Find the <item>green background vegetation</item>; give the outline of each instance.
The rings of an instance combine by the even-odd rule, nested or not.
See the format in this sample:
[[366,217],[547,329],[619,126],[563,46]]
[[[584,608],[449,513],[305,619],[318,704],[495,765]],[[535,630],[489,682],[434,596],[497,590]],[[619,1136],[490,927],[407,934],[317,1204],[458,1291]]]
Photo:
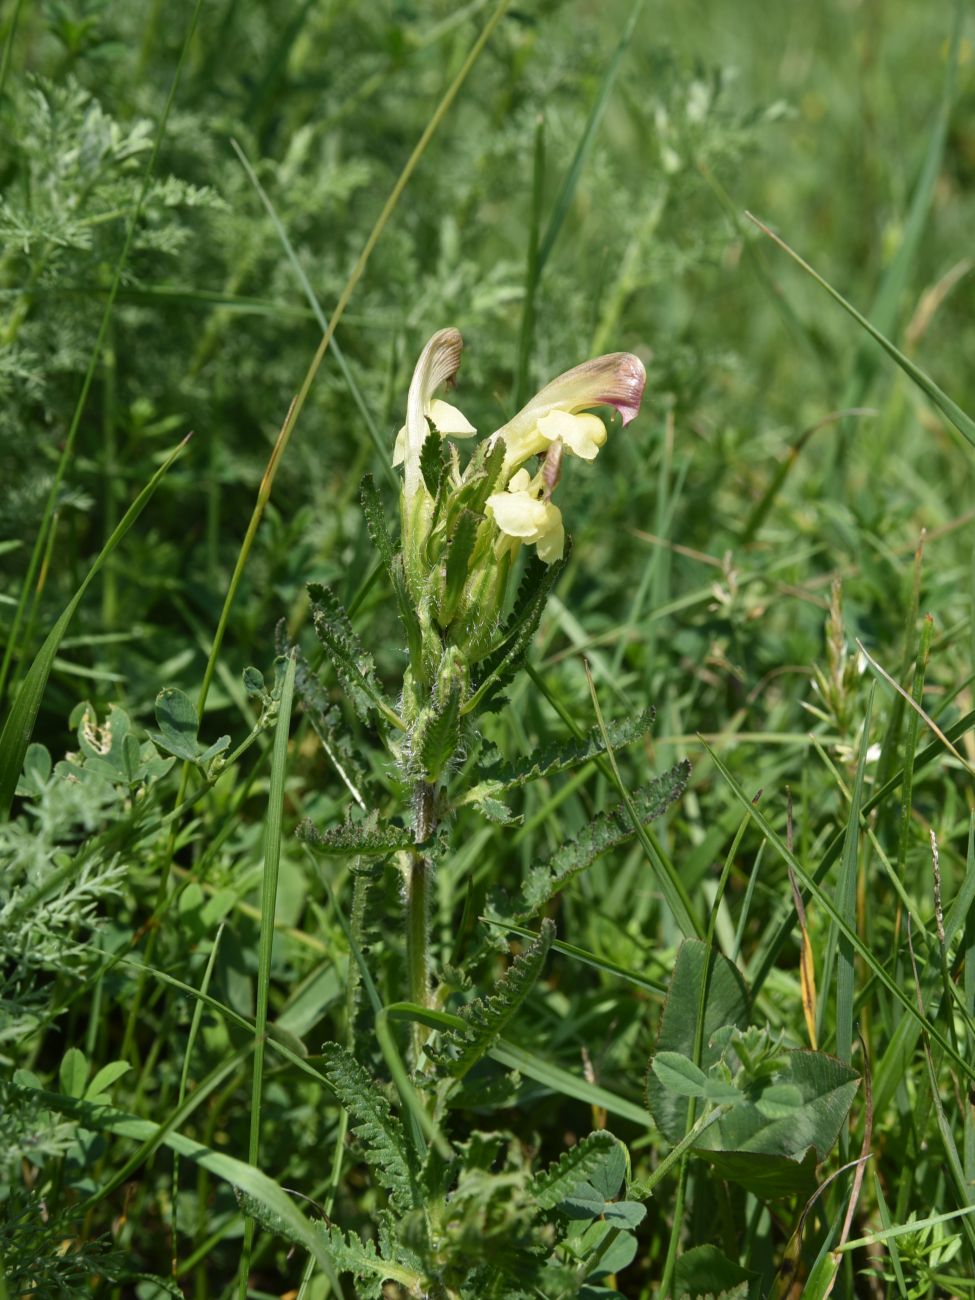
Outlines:
[[[357,485],[371,471],[395,510],[388,460],[417,352],[434,329],[456,324],[467,344],[455,400],[481,432],[493,431],[543,381],[598,351],[633,350],[649,369],[643,414],[588,466],[570,465],[559,494],[574,553],[542,623],[527,677],[485,726],[508,759],[594,724],[584,654],[607,719],[657,706],[653,738],[618,757],[630,786],[688,756],[691,785],[654,831],[705,921],[744,809],[698,738],[703,734],[768,823],[749,822],[735,849],[714,935],[750,983],[761,971],[760,1020],[805,1046],[798,935],[784,859],[765,832],[788,833],[809,875],[863,804],[869,809],[822,884],[896,984],[913,996],[907,915],[934,1023],[971,1060],[975,932],[966,908],[944,954],[938,946],[930,832],[936,834],[945,911],[975,883],[968,839],[972,804],[974,449],[847,314],[744,216],[746,208],[770,225],[966,411],[975,411],[972,233],[975,228],[975,58],[971,17],[946,5],[840,0],[809,4],[646,2],[627,38],[628,4],[538,2],[509,8],[425,151],[342,319],[302,411],[242,573],[200,734],[243,741],[261,709],[239,683],[250,663],[270,674],[279,633],[311,646],[305,583],[325,580],[348,605],[387,682],[403,671],[402,639],[383,580],[364,586],[372,561]],[[273,442],[323,333],[297,269],[328,317],[407,158],[492,10],[487,4],[205,1],[191,39],[69,457],[59,464],[193,11],[191,5],[20,2],[4,8],[0,230],[0,562],[9,708],[41,644],[132,501],[185,432],[195,434],[79,606],[54,663],[34,735],[57,761],[78,748],[79,704],[124,708],[141,745],[161,687],[196,693]],[[139,839],[130,792],[117,784],[50,780],[38,750],[35,782],[0,832],[0,1061],[71,1094],[71,1047],[97,1067],[124,1058],[133,1068],[108,1086],[119,1109],[161,1125],[176,1113],[194,1002],[153,976],[162,970],[252,1018],[258,993],[259,902],[272,740],[264,734],[180,820]],[[173,1255],[185,1295],[232,1294],[244,1221],[227,1183],[183,1162],[174,1240],[172,1156],[161,1153],[107,1185],[136,1147],[17,1100],[5,1081],[2,1251],[6,1261],[45,1260],[40,1295],[104,1294],[158,1296]],[[598,956],[595,968],[556,951],[512,1032],[552,1064],[640,1106],[663,998],[611,973],[611,963],[664,991],[680,937],[637,843],[600,859],[552,908],[560,939]],[[975,1139],[966,1078],[939,1049],[897,1051],[903,1012],[860,957],[844,996],[836,924],[814,900],[807,917],[819,984],[819,1046],[829,1052],[854,1028],[853,1065],[883,1080],[852,1237],[975,1202]],[[297,708],[288,761],[269,1013],[312,1054],[344,1030],[350,876],[341,861],[313,861],[291,833],[302,816],[326,827],[341,819],[349,794]],[[455,1000],[489,987],[504,965],[500,940],[475,920],[615,796],[593,765],[525,790],[516,829],[460,819],[435,906],[436,968],[459,961]],[[767,1289],[787,1252],[804,1277],[850,1197],[849,1172],[816,1204],[795,1247],[802,1200],[733,1206],[707,1165],[690,1162],[683,1218],[674,1228],[677,1174],[658,1188],[618,1289],[630,1297],[655,1295],[669,1243],[717,1245],[760,1274]],[[370,1232],[381,1197],[352,1153],[329,1191],[339,1109],[320,1087],[276,1061],[263,1091],[261,1168],[283,1186],[325,1202],[342,1228]],[[971,1295],[975,1242],[958,1221],[848,1256],[836,1284],[841,1295]],[[251,1069],[247,1034],[207,1011],[195,1034],[187,1081],[220,1078],[178,1130],[220,1153],[247,1158]],[[515,1104],[476,1120],[513,1133],[545,1165],[600,1119],[581,1094],[524,1080]],[[251,1276],[254,1296],[297,1289],[306,1258],[259,1230]],[[669,1146],[651,1126],[608,1116],[644,1176]],[[945,746],[857,652],[856,641],[906,689],[923,676],[922,707],[958,747]],[[393,923],[374,942],[388,1000],[399,997],[400,939]],[[904,815],[900,788],[866,801],[931,742]],[[181,782],[178,768],[153,778],[151,806],[170,812]],[[860,1090],[841,1158],[859,1152],[870,1110]],[[56,506],[35,582],[22,586],[48,500]],[[525,328],[533,228],[545,253]],[[239,154],[248,159],[294,251],[290,256]],[[768,969],[762,962],[784,917],[789,933]],[[932,629],[925,672],[914,671],[924,627]]]

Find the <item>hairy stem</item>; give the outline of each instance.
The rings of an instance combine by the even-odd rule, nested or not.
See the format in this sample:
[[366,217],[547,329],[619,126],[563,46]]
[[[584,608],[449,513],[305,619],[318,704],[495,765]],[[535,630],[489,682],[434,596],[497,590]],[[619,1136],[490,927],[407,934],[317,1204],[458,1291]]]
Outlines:
[[[432,860],[418,850],[414,850],[411,854],[406,880],[406,947],[408,990],[409,1000],[420,1006],[428,1006],[430,999],[429,923],[431,883],[433,872]],[[434,810],[435,794],[434,787],[422,782],[417,784],[414,793],[414,837],[419,846],[432,835],[436,823]],[[413,1024],[413,1056],[417,1059],[427,1032],[421,1024]]]
[[[429,1006],[429,904],[432,863],[423,854],[413,853],[409,868],[406,886],[406,946],[409,1001],[421,1006]],[[418,1058],[426,1033],[422,1024],[413,1023],[413,1058]]]
[[428,1006],[429,1000],[429,899],[432,870],[430,861],[421,854],[413,854],[407,882],[407,962],[410,1000],[420,1006]]

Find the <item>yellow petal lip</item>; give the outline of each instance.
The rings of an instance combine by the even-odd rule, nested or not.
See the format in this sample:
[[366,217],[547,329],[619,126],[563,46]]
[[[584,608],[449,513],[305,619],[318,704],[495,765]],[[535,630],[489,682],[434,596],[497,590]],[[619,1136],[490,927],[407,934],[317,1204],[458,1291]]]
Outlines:
[[551,501],[537,495],[537,480],[532,480],[526,470],[519,470],[513,477],[507,491],[495,493],[488,497],[486,505],[502,535],[513,540],[505,544],[517,548],[517,544],[536,544],[539,558],[548,565],[561,558],[564,551],[565,535],[561,512]]
[[493,494],[487,498],[487,506],[491,509],[500,530],[506,534],[524,541],[535,541],[539,535],[544,533],[549,520],[549,511],[558,509],[545,502],[533,498],[525,491],[517,490],[513,492],[504,492]]
[[399,429],[395,442],[392,463],[394,467],[403,463],[405,459],[407,440],[407,430],[405,425]]
[[458,408],[440,399],[434,399],[429,405],[427,413],[440,434],[446,436],[465,438],[473,436],[478,432]]
[[538,420],[539,433],[551,442],[560,439],[574,454],[587,461],[593,460],[607,439],[606,427],[598,416],[591,414],[574,414],[564,411],[554,411]]
[[558,523],[553,525],[537,542],[537,554],[544,563],[551,564],[562,558],[564,552],[565,532],[560,516]]

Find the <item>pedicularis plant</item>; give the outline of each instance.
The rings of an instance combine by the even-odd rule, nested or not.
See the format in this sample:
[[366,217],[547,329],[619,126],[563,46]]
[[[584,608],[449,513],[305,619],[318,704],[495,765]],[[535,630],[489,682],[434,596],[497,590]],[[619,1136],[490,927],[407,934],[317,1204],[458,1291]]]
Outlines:
[[[551,381],[503,427],[463,451],[476,432],[458,408],[437,394],[456,379],[463,345],[459,332],[445,328],[430,338],[417,363],[393,457],[402,470],[398,550],[379,493],[369,478],[362,485],[362,503],[371,536],[395,597],[409,661],[397,699],[383,691],[369,655],[333,592],[318,583],[310,587],[315,629],[351,709],[382,744],[402,801],[381,818],[361,781],[369,781],[328,709],[324,686],[302,661],[297,672],[299,692],[352,797],[346,824],[320,829],[305,821],[298,834],[320,854],[350,858],[356,883],[351,923],[347,1042],[324,1047],[325,1072],[386,1200],[376,1208],[374,1242],[328,1225],[325,1246],[336,1268],[353,1272],[362,1296],[595,1298],[617,1294],[612,1277],[634,1260],[645,1200],[662,1177],[692,1150],[711,1162],[724,1177],[766,1198],[812,1191],[817,1166],[835,1142],[858,1085],[850,1067],[816,1052],[796,1051],[751,1020],[747,990],[735,964],[713,951],[713,930],[699,926],[679,878],[657,860],[658,882],[687,938],[680,948],[645,1097],[658,1129],[674,1148],[641,1183],[630,1180],[627,1149],[602,1126],[575,1143],[547,1170],[532,1169],[531,1144],[508,1130],[457,1130],[462,1112],[489,1114],[515,1104],[523,1074],[547,1082],[538,1060],[506,1034],[539,978],[556,935],[552,918],[525,926],[553,906],[560,891],[600,855],[645,830],[684,790],[686,762],[632,791],[619,787],[623,801],[493,899],[492,933],[518,933],[529,940],[488,995],[473,992],[474,945],[454,947],[467,961],[431,960],[430,901],[438,868],[454,851],[451,816],[466,806],[503,825],[518,821],[505,797],[530,781],[606,757],[648,732],[653,710],[607,726],[602,722],[588,735],[509,767],[482,738],[480,716],[500,707],[524,660],[569,547],[556,497],[564,469],[575,459],[592,462],[607,439],[607,424],[591,408],[613,408],[624,426],[639,413],[646,374],[637,356],[618,352],[586,362]],[[669,1282],[686,1294],[747,1295],[756,1279],[710,1247],[684,1254]],[[401,945],[389,944],[389,869],[399,876],[404,935]],[[572,1087],[596,1106],[616,1100],[579,1078]],[[395,1115],[378,1075],[389,1071],[400,1100]],[[409,1025],[405,1065],[392,1025]],[[377,987],[402,990],[383,1005]],[[462,930],[474,929],[468,906]]]
[[[346,616],[330,592],[318,585],[311,589],[316,630],[357,713],[376,725],[410,795],[410,811],[402,828],[368,829],[362,848],[403,849],[409,995],[421,1007],[429,1002],[428,904],[434,835],[450,808],[449,780],[458,756],[477,748],[477,715],[495,707],[521,665],[567,551],[561,513],[553,499],[567,456],[592,462],[608,435],[602,419],[586,410],[595,406],[615,407],[626,424],[639,410],[645,383],[644,365],[632,354],[611,354],[575,368],[550,383],[505,426],[479,443],[463,466],[456,439],[470,439],[477,433],[458,409],[435,394],[458,374],[463,344],[458,330],[445,328],[431,338],[419,358],[409,391],[406,420],[397,437],[393,461],[403,469],[400,552],[394,553],[382,504],[370,480],[363,485],[363,504],[371,534],[395,592],[410,659],[397,705],[384,698]],[[535,547],[512,609],[507,610],[512,567],[524,546]],[[471,797],[505,820],[504,804],[483,788]],[[540,458],[536,471],[525,467]]]

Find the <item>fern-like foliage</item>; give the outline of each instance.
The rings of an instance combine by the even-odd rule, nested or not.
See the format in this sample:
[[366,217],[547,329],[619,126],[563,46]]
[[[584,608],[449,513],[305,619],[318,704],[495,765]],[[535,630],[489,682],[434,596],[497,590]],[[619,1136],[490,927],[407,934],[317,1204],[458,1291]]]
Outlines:
[[[482,763],[481,779],[457,800],[457,806],[474,805],[491,820],[505,820],[498,816],[499,800],[502,795],[535,780],[569,771],[606,752],[607,744],[598,728],[593,728],[583,740],[554,744],[531,755],[527,761],[529,766],[501,765],[497,750],[490,751]],[[621,719],[607,724],[606,731],[610,749],[616,751],[637,740],[651,729],[656,711],[650,706],[634,717]],[[489,776],[491,764],[499,764],[497,772]]]
[[349,1052],[337,1044],[329,1042],[323,1049],[325,1075],[352,1122],[352,1130],[362,1146],[364,1157],[389,1195],[391,1203],[402,1213],[422,1206],[422,1196],[414,1154],[408,1143],[401,1123],[393,1114],[375,1079]]
[[340,1273],[351,1273],[356,1282],[356,1295],[365,1300],[379,1300],[387,1293],[382,1281],[387,1275],[387,1267],[371,1241],[362,1241],[352,1232],[346,1233],[331,1224],[323,1228],[326,1248]]
[[322,583],[311,583],[309,589],[315,630],[331,661],[337,677],[360,719],[365,722],[372,721],[377,714],[388,716],[391,710],[376,676],[372,657],[366,650],[353,629],[347,612],[331,590]]
[[462,1079],[473,1066],[484,1057],[516,1014],[541,974],[546,958],[555,936],[555,924],[547,918],[542,924],[540,933],[524,951],[515,958],[505,975],[498,981],[491,995],[473,1000],[463,1009],[464,1029],[451,1029],[443,1034],[440,1047],[436,1052],[436,1059],[441,1068],[452,1077]]
[[[295,689],[312,727],[332,765],[347,788],[359,794],[367,787],[368,777],[354,749],[350,736],[342,724],[341,711],[328,697],[326,691],[311,670],[304,656],[298,653],[296,661]],[[288,653],[292,648],[285,637],[279,640],[279,653]]]
[[603,1164],[607,1156],[619,1146],[618,1140],[606,1130],[598,1130],[589,1134],[573,1147],[564,1152],[557,1162],[535,1176],[530,1185],[530,1189],[540,1207],[547,1210],[552,1209],[568,1196],[573,1190]]
[[[381,941],[385,925],[384,895],[382,886],[383,866],[379,861],[361,861],[352,863],[353,899],[350,916],[350,926],[352,937],[367,963],[372,945]],[[346,986],[346,1007],[348,1044],[361,1059],[367,1054],[364,1049],[367,1042],[375,1048],[375,1035],[371,1030],[373,1015],[368,1000],[364,997],[363,978],[358,961],[350,954]]]
[[301,822],[296,831],[298,838],[332,856],[381,857],[412,847],[413,841],[409,833],[402,828],[379,822],[377,814],[373,813],[358,823],[348,822],[321,832],[308,818]]
[[[576,837],[559,848],[548,863],[533,869],[527,876],[522,893],[510,914],[518,918],[527,918],[535,914],[556,896],[574,877],[587,868],[602,854],[630,840],[636,833],[626,808],[620,804],[607,812],[597,815]],[[641,824],[645,824],[661,816],[683,793],[690,773],[690,764],[684,759],[658,778],[630,792],[631,801]]]

